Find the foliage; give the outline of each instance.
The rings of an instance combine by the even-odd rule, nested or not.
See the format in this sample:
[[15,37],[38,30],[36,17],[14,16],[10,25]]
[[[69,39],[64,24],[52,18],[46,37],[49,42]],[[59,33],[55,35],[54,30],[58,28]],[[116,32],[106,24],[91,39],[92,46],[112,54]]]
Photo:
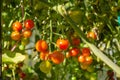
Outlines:
[[[113,75],[120,77],[119,71],[120,67],[120,55],[119,57],[120,49],[120,28],[118,25],[118,19],[117,21],[119,6],[117,0],[39,0],[4,0],[2,4],[2,15],[1,19],[2,27],[2,51],[3,49],[2,65],[3,79],[19,80],[21,78],[24,80],[33,80],[31,79],[40,80],[94,80],[98,80],[98,76],[100,71],[106,70],[110,70],[114,71],[118,75]],[[86,47],[90,49],[90,55],[93,61],[88,66],[84,63],[80,63],[77,57],[83,54],[82,49]],[[22,22],[22,30],[19,31],[21,35],[20,39],[16,41],[11,38],[11,34],[15,29],[12,28],[14,22],[17,21]],[[40,54],[45,51],[39,50],[35,47],[38,40],[46,41],[46,43],[42,43],[37,44],[40,49],[45,49],[48,53],[44,56],[45,60],[40,58]],[[30,25],[35,25],[26,29],[25,21],[29,19],[35,22]],[[75,48],[79,49],[78,53],[74,56],[69,55],[70,50]],[[23,37],[30,34],[28,33],[24,34],[25,30],[30,30],[32,33],[31,37]],[[54,55],[54,51],[58,52],[64,56],[58,58]],[[43,71],[39,65],[44,65],[46,69],[50,69],[47,71]],[[74,46],[73,42],[74,38],[80,39],[77,41]],[[53,63],[60,60],[64,58],[59,64]],[[107,75],[106,79],[108,79],[112,76]],[[58,39],[61,39],[61,42],[57,42]],[[116,66],[119,69],[116,72]],[[62,40],[67,40],[67,43]],[[46,60],[49,63],[45,63]],[[104,60],[109,60],[107,61]]]

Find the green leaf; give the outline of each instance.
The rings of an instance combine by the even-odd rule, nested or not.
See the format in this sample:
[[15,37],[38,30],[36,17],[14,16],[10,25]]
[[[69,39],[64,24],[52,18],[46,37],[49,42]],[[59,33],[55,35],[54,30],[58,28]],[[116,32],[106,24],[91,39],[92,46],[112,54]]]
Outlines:
[[15,53],[15,56],[13,57],[8,56],[6,53],[2,55],[2,62],[5,63],[9,63],[16,64],[23,61],[25,59],[25,55],[23,55],[20,53]]

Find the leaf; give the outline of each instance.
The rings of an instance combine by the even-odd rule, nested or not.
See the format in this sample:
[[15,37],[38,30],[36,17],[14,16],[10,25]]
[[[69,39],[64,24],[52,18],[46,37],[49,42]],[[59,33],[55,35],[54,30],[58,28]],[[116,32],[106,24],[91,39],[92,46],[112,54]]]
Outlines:
[[16,64],[23,61],[25,59],[25,55],[23,55],[20,53],[15,53],[15,56],[13,57],[8,56],[6,53],[2,55],[2,62],[5,63],[9,63]]

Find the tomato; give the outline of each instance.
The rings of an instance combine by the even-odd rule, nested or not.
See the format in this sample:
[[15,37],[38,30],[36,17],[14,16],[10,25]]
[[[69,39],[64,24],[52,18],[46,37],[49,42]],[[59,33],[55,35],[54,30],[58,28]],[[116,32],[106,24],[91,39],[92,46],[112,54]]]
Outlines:
[[91,73],[89,78],[91,79],[89,80],[97,80],[97,74],[95,73]]
[[85,64],[90,65],[93,61],[93,60],[92,56],[86,56],[85,59]]
[[52,63],[59,64],[64,61],[64,56],[61,51],[54,51],[51,56],[51,60],[54,62]]
[[33,20],[27,19],[24,23],[25,28],[28,29],[32,29],[34,27],[34,23]]
[[108,70],[107,73],[107,74],[109,77],[113,77],[114,76],[114,72],[112,70]]
[[81,69],[86,70],[87,69],[89,65],[84,64],[80,64]]
[[13,23],[12,28],[14,31],[21,31],[22,29],[22,24],[19,22],[17,21]]
[[90,49],[88,48],[82,48],[82,55],[85,56],[89,56],[90,54]]
[[88,72],[94,72],[94,70],[95,70],[93,65],[89,65],[87,69]]
[[84,63],[85,61],[85,56],[81,55],[79,57],[78,55],[78,60],[80,63]]
[[40,59],[43,60],[47,60],[48,54],[49,56],[49,51],[43,51],[45,52],[41,52],[40,55]]
[[25,46],[21,44],[20,46],[19,44],[19,49],[22,50],[26,49],[25,48]]
[[48,45],[46,41],[44,40],[38,40],[35,46],[37,51],[42,52],[46,51],[48,49]]
[[79,46],[80,42],[80,38],[74,37],[72,39],[72,44],[76,46]]
[[21,37],[20,32],[16,31],[14,31],[11,33],[11,37],[12,39],[18,41],[16,40],[20,40]]
[[76,56],[80,53],[80,49],[78,48],[73,48],[69,50],[70,57],[71,56]]
[[87,33],[87,36],[88,38],[97,39],[97,37],[95,33],[96,32],[91,31]]
[[31,37],[32,33],[31,30],[27,30],[23,31],[23,36],[24,38],[28,38]]
[[27,38],[22,38],[21,40],[21,44],[25,46],[26,45],[29,43],[29,39]]
[[58,48],[62,49],[60,50],[65,50],[69,47],[69,43],[68,39],[58,39],[56,43]]
[[70,52],[66,52],[66,58],[70,58],[71,57],[69,53]]
[[20,72],[19,74],[20,78],[25,78],[26,76],[26,74],[24,72]]
[[52,67],[51,63],[47,60],[46,61],[42,61],[40,64],[40,66],[39,66],[41,71],[44,73],[46,73],[46,74],[50,72]]

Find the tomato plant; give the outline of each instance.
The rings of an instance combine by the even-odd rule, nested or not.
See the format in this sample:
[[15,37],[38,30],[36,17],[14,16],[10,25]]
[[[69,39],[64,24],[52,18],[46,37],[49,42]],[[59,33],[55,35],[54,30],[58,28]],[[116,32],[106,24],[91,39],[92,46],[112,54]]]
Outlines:
[[1,15],[1,23],[2,29],[1,34],[2,34],[1,38],[2,60],[2,75],[3,80],[43,80],[100,80],[119,80],[120,74],[120,55],[119,57],[120,49],[120,29],[119,25],[120,21],[119,19],[120,15],[119,7],[120,1],[118,0],[4,0],[1,6],[2,10]]

